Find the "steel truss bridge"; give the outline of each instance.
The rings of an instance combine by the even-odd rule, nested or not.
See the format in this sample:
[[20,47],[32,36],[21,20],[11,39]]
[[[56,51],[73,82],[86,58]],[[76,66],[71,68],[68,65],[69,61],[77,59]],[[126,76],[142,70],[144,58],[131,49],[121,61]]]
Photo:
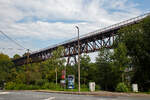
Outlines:
[[[81,36],[79,37],[80,45],[79,43],[80,53],[88,53],[97,51],[104,47],[107,48],[111,48],[114,42],[117,31],[121,28],[127,26],[135,24],[139,22],[143,19],[148,16],[150,16],[150,13],[147,13],[140,16],[133,18],[130,19],[116,24],[112,25],[108,27],[103,28],[89,33]],[[67,65],[69,62],[71,57],[74,57],[76,63],[76,56],[78,53],[78,38],[72,38],[72,39],[65,41],[62,43],[58,44],[42,49],[38,51],[36,51],[30,54],[29,56],[31,60],[29,63],[34,63],[43,61],[48,59],[51,58],[52,54],[53,51],[56,50],[59,46],[63,46],[64,48],[63,52],[62,57],[67,57]],[[27,58],[29,57],[25,56],[14,60],[12,61],[16,64],[14,65],[21,65],[26,64],[28,63]]]

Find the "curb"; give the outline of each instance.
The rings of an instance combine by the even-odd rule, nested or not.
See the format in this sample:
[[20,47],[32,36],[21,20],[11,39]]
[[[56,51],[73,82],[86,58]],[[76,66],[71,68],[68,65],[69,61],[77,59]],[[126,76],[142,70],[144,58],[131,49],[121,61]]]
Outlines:
[[82,95],[97,96],[109,96],[110,98],[110,96],[114,97],[119,96],[132,97],[130,96],[135,97],[150,97],[150,94],[136,93],[126,93],[112,92],[103,91],[95,92],[71,92],[59,91],[45,90],[31,90],[34,92],[39,92],[54,93],[67,94]]

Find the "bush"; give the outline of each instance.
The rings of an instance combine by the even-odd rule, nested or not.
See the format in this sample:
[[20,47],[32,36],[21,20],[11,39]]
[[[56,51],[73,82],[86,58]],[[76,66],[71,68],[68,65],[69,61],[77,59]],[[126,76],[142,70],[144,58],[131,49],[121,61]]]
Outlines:
[[42,89],[59,89],[60,87],[59,83],[56,87],[56,84],[51,82],[51,83],[46,82],[42,87]]
[[27,88],[25,84],[15,84],[15,87],[12,89],[17,90],[26,90]]
[[81,88],[88,88],[88,85],[82,84],[81,83]]
[[123,83],[119,83],[116,88],[116,91],[119,92],[128,92],[129,90],[127,86]]
[[26,89],[29,90],[35,90],[40,89],[40,87],[36,85],[26,85]]
[[95,90],[101,90],[101,89],[100,85],[96,85],[95,88]]
[[7,84],[6,82],[5,89],[8,90],[30,90],[39,89],[39,86],[35,85],[31,85],[21,84],[17,84],[13,82],[8,82]]
[[41,79],[37,80],[35,83],[36,85],[43,86],[45,82],[46,84],[47,82],[47,80]]
[[16,88],[16,83],[12,82],[8,82],[7,84],[6,82],[5,89],[8,90],[14,90],[15,86]]

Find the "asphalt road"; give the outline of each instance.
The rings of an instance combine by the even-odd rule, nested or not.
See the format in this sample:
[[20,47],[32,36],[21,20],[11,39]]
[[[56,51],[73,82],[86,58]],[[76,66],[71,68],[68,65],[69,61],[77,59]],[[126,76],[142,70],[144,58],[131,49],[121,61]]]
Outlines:
[[18,91],[16,92],[0,92],[0,100],[150,100],[150,97],[109,97],[93,96],[77,95],[68,94],[64,94],[50,93],[39,92],[23,91]]

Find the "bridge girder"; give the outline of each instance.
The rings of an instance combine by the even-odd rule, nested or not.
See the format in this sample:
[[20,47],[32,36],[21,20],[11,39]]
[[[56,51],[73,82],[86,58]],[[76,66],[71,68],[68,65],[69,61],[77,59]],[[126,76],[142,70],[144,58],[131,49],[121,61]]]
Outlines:
[[[108,36],[108,33],[105,37],[105,35],[95,36],[88,39],[82,40],[80,42],[80,51],[81,55],[83,53],[88,53],[97,51],[104,47],[107,48],[111,48],[113,44],[115,35],[113,31],[112,34],[111,32]],[[74,42],[66,45],[62,45],[64,48],[63,52],[62,57],[68,57],[67,60],[67,64],[69,64],[71,56],[72,57],[74,57],[76,63],[76,55],[78,55],[78,46],[77,42]],[[53,51],[57,49],[58,48],[52,48],[54,49],[50,49],[46,51],[34,54],[35,55],[31,55],[29,56],[30,58],[30,63],[34,63],[44,61],[50,58],[51,58],[52,54]],[[18,65],[22,65],[27,63],[26,57],[23,58],[25,59],[20,59],[20,61],[16,61],[15,64]]]
[[[116,36],[117,31],[121,28],[127,26],[135,24],[139,22],[143,19],[148,16],[150,16],[150,13],[149,13],[133,18],[130,19],[117,24],[115,24],[111,26],[98,30],[95,31],[80,37],[80,53],[88,53],[97,51],[104,47],[107,48],[111,48],[114,42],[114,40]],[[52,52],[58,48],[59,46],[63,46],[64,47],[64,51],[63,52],[62,57],[68,57],[68,59],[67,63],[69,63],[70,57],[75,57],[78,53],[78,42],[76,38],[73,39],[68,41],[60,44],[58,45],[53,46],[55,47],[50,47],[36,52],[29,55],[30,59],[30,63],[34,63],[43,61],[48,59],[51,58],[52,54]],[[16,65],[20,65],[27,64],[27,56],[25,56],[18,59],[13,60],[13,61],[15,64]]]

